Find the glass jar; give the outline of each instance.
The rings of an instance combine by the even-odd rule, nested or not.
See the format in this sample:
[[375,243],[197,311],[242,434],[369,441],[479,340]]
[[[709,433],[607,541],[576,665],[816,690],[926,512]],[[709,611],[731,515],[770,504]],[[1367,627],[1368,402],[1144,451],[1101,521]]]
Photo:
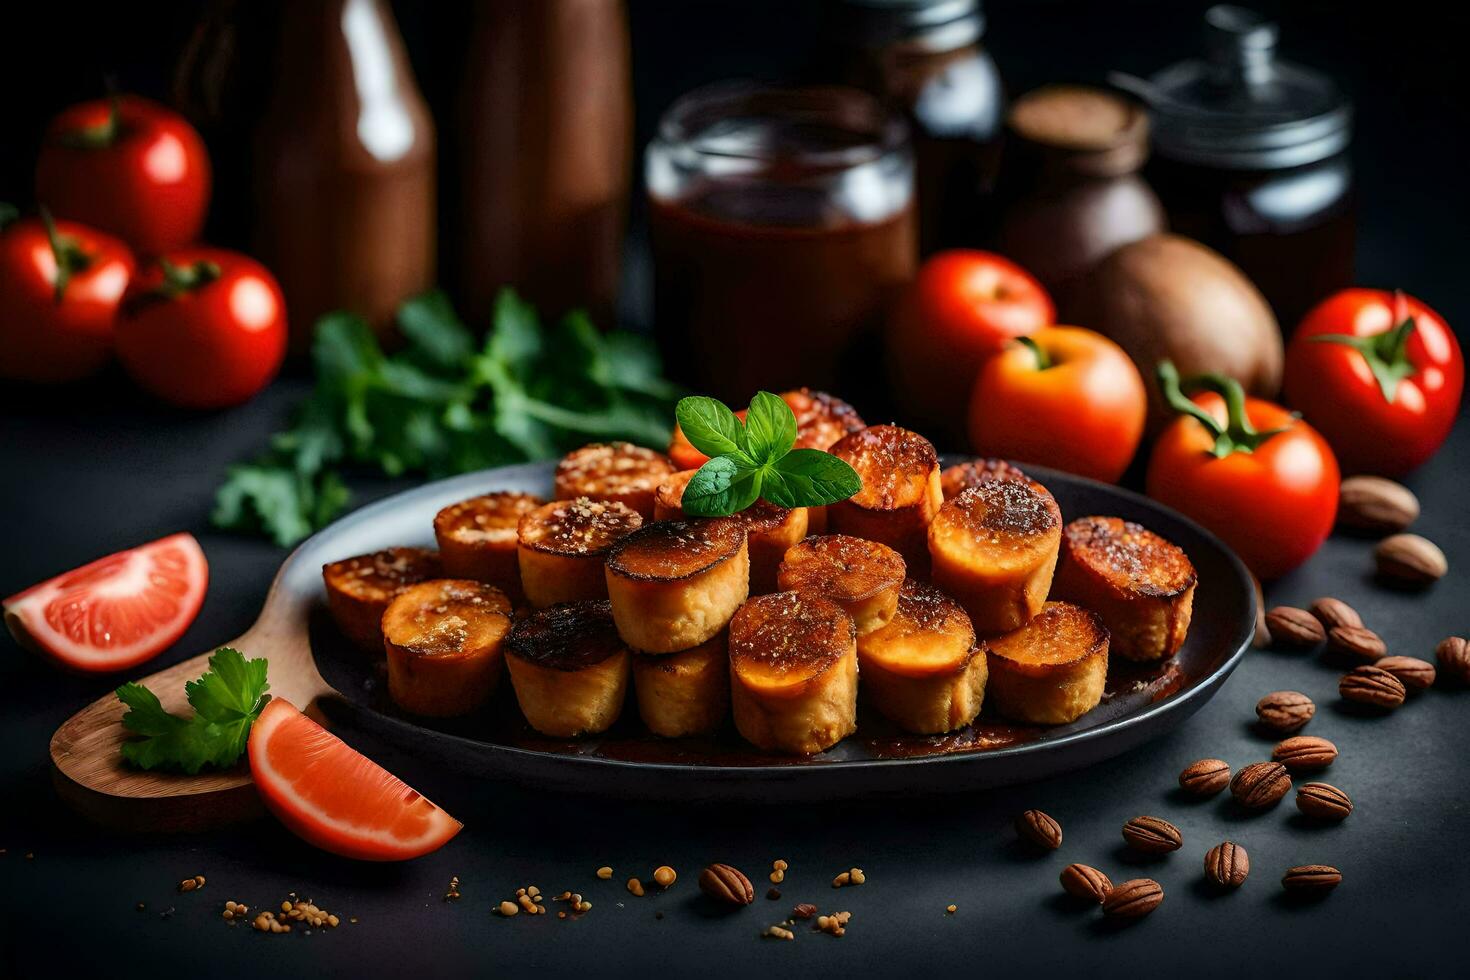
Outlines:
[[989,205],[997,173],[1005,103],[1004,86],[994,61],[982,45],[985,22],[980,0],[830,0],[834,36],[843,81],[867,89],[905,117],[911,127],[916,163],[920,244],[923,255],[948,247],[973,247],[986,242],[993,220]]
[[1182,62],[1153,75],[1138,91],[1150,102],[1154,127],[1154,162],[1146,172],[1165,204],[1173,230],[1205,242],[1235,262],[1266,296],[1284,329],[1289,331],[1313,305],[1328,294],[1352,284],[1356,214],[1353,173],[1349,153],[1352,131],[1352,106],[1328,76],[1276,58],[1277,26],[1246,9],[1220,4],[1205,13],[1207,58]]
[[780,88],[726,82],[681,97],[665,114],[647,153],[646,166],[655,275],[655,325],[670,371],[696,388],[742,405],[757,388],[775,391],[805,385],[830,388],[855,377],[853,366],[872,361],[857,350],[877,337],[889,299],[913,274],[917,261],[912,156],[904,123],[863,91],[834,87]]

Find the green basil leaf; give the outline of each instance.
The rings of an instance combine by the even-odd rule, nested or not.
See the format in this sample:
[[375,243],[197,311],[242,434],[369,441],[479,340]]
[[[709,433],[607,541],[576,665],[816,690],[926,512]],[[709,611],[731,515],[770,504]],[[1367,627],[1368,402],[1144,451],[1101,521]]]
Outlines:
[[684,435],[697,450],[711,457],[746,451],[746,431],[732,411],[718,400],[704,396],[690,396],[679,399],[676,409],[676,418]]
[[745,424],[747,452],[758,463],[771,463],[786,455],[794,444],[797,434],[797,423],[791,407],[778,396],[766,391],[759,391],[753,398],[748,409]]
[[771,465],[771,472],[764,481],[763,496],[772,503],[787,508],[827,505],[848,499],[862,488],[862,480],[855,470],[843,460],[823,451],[812,449],[794,449]]
[[730,515],[746,509],[760,497],[763,468],[746,466],[727,456],[717,456],[705,463],[689,482],[684,491],[681,506],[686,515],[697,517],[713,517]]

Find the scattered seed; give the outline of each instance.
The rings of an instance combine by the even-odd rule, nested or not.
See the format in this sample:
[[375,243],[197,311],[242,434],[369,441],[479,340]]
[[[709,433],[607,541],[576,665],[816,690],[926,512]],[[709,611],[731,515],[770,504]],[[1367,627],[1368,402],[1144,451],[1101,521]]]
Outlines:
[[499,903],[498,911],[502,916],[509,917],[515,916],[519,913],[520,909],[516,904],[507,900]]
[[795,939],[794,933],[790,930],[778,925],[774,925],[766,927],[762,934],[763,937],[772,938],[776,938],[790,941]]
[[772,900],[780,900],[782,892],[776,887],[771,887],[766,894],[767,899]]
[[957,911],[957,907],[955,904],[951,904],[946,907],[946,912],[949,914],[953,914]]
[[596,877],[603,880],[608,880],[612,878],[613,874],[613,869],[609,866],[598,867],[596,871]]
[[644,887],[638,878],[635,877],[628,879],[626,887],[629,892],[637,897],[642,897],[645,893]]
[[793,909],[793,917],[804,920],[810,919],[817,914],[818,909],[814,904],[808,903],[803,903],[796,905]]
[[677,874],[673,868],[668,866],[661,866],[654,871],[653,876],[654,880],[659,887],[666,889],[676,882],[677,878]]
[[773,870],[784,872],[790,868],[788,862],[783,859],[778,859],[772,864]]

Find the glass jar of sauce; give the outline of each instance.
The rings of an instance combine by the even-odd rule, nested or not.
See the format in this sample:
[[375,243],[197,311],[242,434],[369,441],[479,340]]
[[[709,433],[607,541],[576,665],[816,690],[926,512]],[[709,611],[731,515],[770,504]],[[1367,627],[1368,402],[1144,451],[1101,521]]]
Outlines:
[[684,96],[667,111],[647,152],[646,166],[655,275],[655,325],[670,371],[700,390],[742,405],[756,389],[778,390],[805,385],[830,388],[862,371],[859,346],[877,336],[891,295],[913,275],[917,261],[912,158],[904,122],[862,91],[834,87],[786,88],[721,83]]
[[1205,13],[1207,58],[1176,63],[1135,88],[1151,104],[1155,154],[1148,176],[1164,201],[1173,230],[1204,242],[1234,261],[1265,295],[1287,331],[1321,298],[1352,283],[1356,212],[1351,161],[1352,111],[1350,103],[1327,75],[1276,58],[1277,27],[1252,11],[1219,4]]
[[833,29],[843,81],[866,89],[905,116],[911,128],[915,154],[921,253],[927,254],[940,249],[984,244],[993,220],[989,206],[997,172],[1005,102],[1004,90],[998,69],[981,42],[986,25],[980,0],[830,0]]

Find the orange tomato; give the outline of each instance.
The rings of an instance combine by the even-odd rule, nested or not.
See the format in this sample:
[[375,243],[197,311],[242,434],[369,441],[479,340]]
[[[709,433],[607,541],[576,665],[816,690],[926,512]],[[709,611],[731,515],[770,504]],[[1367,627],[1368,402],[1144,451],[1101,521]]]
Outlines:
[[1109,482],[1116,481],[1128,466],[1142,437],[1147,405],[1146,389],[1135,365],[1118,345],[1100,334],[1080,327],[1049,327],[1015,342],[982,364],[972,390],[968,419],[972,449],[977,453],[1047,466]]

